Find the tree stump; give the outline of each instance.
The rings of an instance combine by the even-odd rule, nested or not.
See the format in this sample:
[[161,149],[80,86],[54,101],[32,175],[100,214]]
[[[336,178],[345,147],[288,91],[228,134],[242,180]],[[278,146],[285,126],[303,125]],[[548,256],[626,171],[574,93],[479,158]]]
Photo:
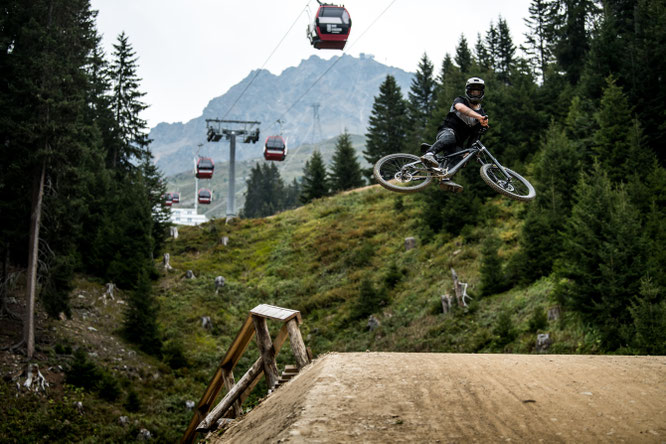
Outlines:
[[555,306],[550,308],[549,307],[547,317],[548,321],[554,321],[559,320],[559,319],[561,315],[561,309],[559,306]]
[[458,302],[458,306],[464,307],[468,306],[465,299],[471,299],[471,297],[467,295],[466,291],[468,284],[459,281],[458,276],[454,269],[452,267],[451,269],[454,287],[454,291]]
[[408,251],[416,248],[416,239],[413,237],[408,237],[406,238],[405,239],[405,251]]
[[452,309],[453,303],[453,298],[448,294],[443,294],[445,295],[441,295],[441,299],[443,314],[446,315]]
[[219,290],[219,289],[223,288],[225,284],[225,280],[224,277],[220,276],[217,276],[215,279],[215,294],[218,294]]
[[105,292],[102,297],[104,305],[106,305],[109,298],[112,300],[115,300],[114,296],[115,288],[115,284],[113,283],[107,283]]
[[209,316],[205,316],[201,318],[202,320],[202,326],[204,329],[211,330],[213,328],[211,319]]
[[193,270],[187,270],[185,277],[188,279],[192,279],[196,278],[196,277],[192,271]]
[[174,239],[178,239],[179,234],[178,233],[178,229],[176,226],[172,226],[171,228],[170,226],[170,234]]
[[536,347],[536,351],[539,352],[544,352],[549,348],[552,343],[552,341],[549,336],[549,334],[538,334],[537,336]]
[[169,253],[165,253],[163,257],[163,267],[166,272],[170,271],[173,269],[171,265],[170,264],[170,255]]
[[380,326],[380,322],[374,315],[370,315],[368,319],[367,326],[370,330],[371,332]]
[[226,236],[225,236],[220,239],[220,243],[224,246],[227,246],[229,241],[229,238]]

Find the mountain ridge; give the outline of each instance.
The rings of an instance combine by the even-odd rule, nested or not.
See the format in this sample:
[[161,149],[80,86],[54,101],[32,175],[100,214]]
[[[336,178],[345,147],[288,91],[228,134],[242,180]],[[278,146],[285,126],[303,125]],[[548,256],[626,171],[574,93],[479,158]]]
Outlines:
[[362,55],[358,58],[348,55],[336,56],[327,61],[313,54],[298,65],[286,68],[278,76],[264,69],[256,69],[222,95],[211,99],[203,110],[200,116],[185,122],[161,122],[150,130],[149,137],[153,140],[151,147],[156,163],[167,177],[190,169],[192,158],[197,154],[209,156],[216,160],[228,160],[228,143],[216,145],[205,141],[206,119],[219,118],[234,120],[260,121],[260,138],[257,144],[238,143],[237,160],[247,160],[261,157],[263,140],[269,135],[281,131],[276,121],[280,119],[284,120],[282,131],[291,147],[295,148],[306,142],[314,143],[334,137],[346,130],[354,134],[365,134],[374,99],[387,75],[393,75],[406,97],[414,74],[379,63],[371,56]]

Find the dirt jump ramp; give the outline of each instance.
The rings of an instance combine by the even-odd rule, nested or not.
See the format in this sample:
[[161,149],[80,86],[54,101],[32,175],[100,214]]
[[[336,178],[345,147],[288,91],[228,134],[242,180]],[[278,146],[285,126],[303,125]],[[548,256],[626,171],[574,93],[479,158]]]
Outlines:
[[325,355],[303,369],[299,375],[270,395],[249,413],[235,422],[224,433],[214,432],[207,437],[209,443],[345,443],[350,442],[377,443],[560,442],[593,442],[666,443],[666,357],[549,355],[374,353],[333,353]]

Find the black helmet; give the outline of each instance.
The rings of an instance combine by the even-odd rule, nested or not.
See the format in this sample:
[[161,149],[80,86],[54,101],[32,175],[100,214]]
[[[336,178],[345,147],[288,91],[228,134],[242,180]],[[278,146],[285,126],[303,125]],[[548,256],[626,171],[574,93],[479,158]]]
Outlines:
[[476,77],[472,77],[467,80],[465,90],[465,95],[470,102],[475,103],[480,103],[484,97],[485,83],[482,78]]

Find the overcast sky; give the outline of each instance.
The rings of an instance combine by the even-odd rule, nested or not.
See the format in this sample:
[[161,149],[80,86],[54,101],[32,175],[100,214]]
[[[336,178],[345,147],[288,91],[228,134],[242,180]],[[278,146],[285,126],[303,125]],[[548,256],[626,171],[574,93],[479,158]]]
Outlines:
[[[138,58],[138,74],[142,80],[140,89],[147,93],[143,100],[150,106],[142,116],[151,128],[161,122],[186,122],[201,115],[204,108],[210,100],[225,93],[254,69],[263,67],[276,75],[314,54],[327,59],[342,52],[330,50],[317,50],[311,47],[306,37],[306,26],[318,7],[316,0],[229,0],[91,0],[92,8],[98,11],[97,24],[109,60],[119,33],[125,31]],[[415,72],[422,54],[426,53],[438,71],[446,52],[453,54],[460,37],[463,33],[472,49],[479,33],[484,36],[491,22],[496,24],[499,16],[507,21],[516,47],[523,43],[526,30],[523,18],[527,17],[530,0],[477,0],[472,2],[444,0],[348,0],[343,3],[352,17],[352,30],[344,53],[358,57],[360,53],[372,54],[378,62]]]

